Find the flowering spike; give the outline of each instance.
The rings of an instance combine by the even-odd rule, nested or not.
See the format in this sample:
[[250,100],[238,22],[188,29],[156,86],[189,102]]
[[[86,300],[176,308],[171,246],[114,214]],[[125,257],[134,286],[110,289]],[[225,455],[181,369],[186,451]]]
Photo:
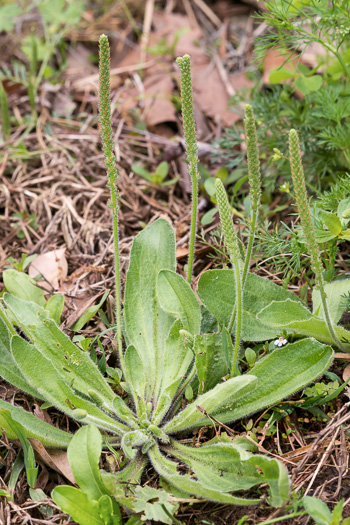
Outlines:
[[181,97],[184,134],[189,168],[189,172],[192,182],[192,203],[191,226],[188,263],[187,280],[191,284],[192,269],[193,265],[197,218],[198,184],[198,160],[197,143],[193,101],[191,74],[190,59],[189,54],[182,57],[178,57],[176,61],[180,69]]
[[189,54],[182,57],[178,57],[176,61],[180,69],[181,93],[182,113],[184,133],[186,148],[189,164],[189,170],[191,178],[194,177],[198,178],[197,169],[198,160],[196,131],[194,114],[194,110],[192,86],[191,73],[190,58]]
[[260,203],[261,191],[261,184],[260,167],[259,154],[257,142],[257,135],[254,116],[252,107],[248,103],[245,107],[245,114],[244,123],[247,147],[248,174],[250,189],[251,205],[252,211],[257,211]]
[[298,134],[296,130],[292,129],[289,134],[289,148],[290,164],[293,182],[295,199],[300,217],[301,225],[306,241],[306,245],[310,256],[312,269],[315,274],[316,283],[320,291],[320,296],[323,308],[325,320],[330,334],[335,344],[342,350],[346,350],[335,332],[331,318],[324,286],[323,271],[323,265],[321,259],[319,246],[316,239],[315,230],[308,201],[300,149]]
[[116,165],[116,161],[114,153],[114,146],[111,116],[110,83],[110,51],[108,39],[106,35],[101,35],[99,43],[99,107],[102,142],[105,159],[105,163],[107,170],[107,185],[110,189],[111,199],[110,207],[112,211],[113,224],[114,244],[115,272],[116,302],[117,340],[119,359],[122,370],[124,371],[124,362],[122,346],[121,307],[120,265],[119,260],[118,212],[117,200],[119,196],[117,190],[117,181],[119,177],[119,172]]
[[215,184],[216,194],[219,210],[220,218],[224,234],[225,243],[230,256],[239,259],[240,256],[237,238],[234,228],[231,215],[230,208],[226,192],[223,184],[220,178],[216,178]]
[[221,180],[217,178],[215,182],[216,195],[219,208],[220,218],[224,234],[225,241],[230,257],[235,276],[236,298],[236,305],[232,313],[228,329],[229,332],[231,332],[234,320],[236,319],[235,343],[233,357],[231,372],[231,377],[235,376],[238,359],[240,345],[243,315],[243,294],[242,277],[240,269],[240,255],[237,236],[236,235],[233,224],[227,195],[223,184]]
[[99,107],[101,130],[103,149],[105,157],[105,161],[108,172],[107,173],[108,182],[110,186],[114,186],[119,177],[119,173],[116,165],[116,161],[114,153],[114,145],[111,118],[110,84],[110,51],[108,39],[106,35],[101,35],[99,43],[99,51],[100,55],[99,68]]
[[302,229],[304,233],[308,250],[311,260],[311,266],[318,282],[323,271],[319,247],[316,238],[314,226],[308,201],[303,167],[301,157],[299,140],[297,131],[292,129],[289,134],[289,151],[291,172],[294,188],[295,199],[300,217]]

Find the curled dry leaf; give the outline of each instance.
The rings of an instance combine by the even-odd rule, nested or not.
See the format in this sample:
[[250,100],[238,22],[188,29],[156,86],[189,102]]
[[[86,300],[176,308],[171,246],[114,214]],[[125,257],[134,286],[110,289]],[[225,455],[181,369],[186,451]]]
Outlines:
[[46,465],[62,475],[72,483],[75,484],[75,480],[67,458],[67,451],[59,449],[51,449],[47,450],[41,443],[38,439],[30,439],[31,444],[34,450],[38,460],[42,462]]
[[56,290],[60,287],[60,281],[63,281],[67,277],[68,269],[68,264],[65,255],[66,248],[63,248],[55,250],[40,255],[33,260],[29,267],[28,272],[29,276],[34,278],[40,274],[44,279],[38,282],[39,286],[49,291]]

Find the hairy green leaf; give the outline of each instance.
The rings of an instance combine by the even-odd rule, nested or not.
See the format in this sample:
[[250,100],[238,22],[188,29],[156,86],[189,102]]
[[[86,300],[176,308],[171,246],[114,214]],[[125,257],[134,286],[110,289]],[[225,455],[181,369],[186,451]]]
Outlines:
[[90,499],[97,500],[107,492],[102,482],[99,470],[99,462],[102,450],[102,438],[98,429],[92,425],[88,425],[79,429],[72,439],[68,447],[67,456],[76,482],[83,491]]
[[[224,423],[237,420],[277,403],[303,388],[326,371],[333,360],[333,352],[331,348],[320,343],[313,339],[306,339],[278,348],[256,363],[248,374],[258,379],[256,388],[237,401],[224,415],[218,416],[218,420]],[[204,424],[210,424],[209,418]]]
[[203,411],[214,415],[219,418],[221,414],[226,413],[227,410],[231,410],[232,403],[237,403],[239,399],[245,398],[256,387],[257,381],[253,375],[246,375],[229,379],[228,381],[218,384],[215,388],[196,398],[194,402],[186,406],[186,408],[171,420],[163,429],[166,433],[173,434],[188,429],[207,424],[208,419]]
[[230,335],[224,331],[222,333],[204,334],[195,336],[193,350],[196,356],[196,364],[197,376],[200,384],[204,386],[204,390],[201,387],[200,391],[208,391],[215,387],[229,372],[230,364],[232,356],[233,347]]
[[229,492],[245,490],[262,483],[268,483],[270,490],[270,502],[272,506],[281,507],[289,497],[289,483],[288,474],[282,463],[275,459],[271,459],[260,455],[254,455],[233,443],[221,443],[210,445],[205,445],[199,448],[189,447],[173,441],[167,450],[174,449],[173,454],[179,459],[183,460],[194,472],[199,482],[205,487],[223,492]]
[[35,303],[40,306],[45,307],[46,303],[43,291],[39,287],[35,285],[35,281],[30,277],[26,274],[13,269],[8,269],[3,272],[3,280],[7,291],[14,296],[27,301],[31,301]]
[[12,357],[10,346],[10,338],[12,337],[4,321],[0,317],[0,376],[8,382],[25,392],[39,399],[42,399],[41,394],[34,388],[28,382],[20,371]]
[[[74,487],[64,485],[62,486],[58,486],[53,490],[51,495],[54,502],[61,508],[63,512],[68,513],[72,518],[75,521],[80,525],[106,525],[105,518],[100,515],[98,502],[90,499],[89,496],[80,490]],[[121,525],[121,521],[118,515],[114,521],[107,522],[108,525]]]
[[161,379],[160,371],[165,342],[174,320],[173,316],[163,311],[159,305],[156,293],[156,283],[160,270],[167,269],[175,271],[176,267],[175,240],[175,232],[171,225],[165,219],[158,219],[137,235],[134,239],[130,255],[130,262],[127,274],[125,293],[125,325],[129,342],[137,349],[148,375],[147,379],[151,389],[146,393],[146,401],[150,401],[152,397],[152,392],[157,396]]
[[[31,413],[27,412],[20,407],[14,406],[0,399],[0,409],[5,409],[9,411],[13,419],[21,424],[24,429],[26,437],[38,439],[44,446],[53,447],[66,448],[73,436],[72,435],[49,424],[38,418]],[[16,435],[0,413],[0,427],[4,428],[9,439],[17,439]]]
[[[84,419],[86,423],[90,422],[115,433],[122,433],[129,430],[129,428],[113,419],[91,402],[78,396],[71,386],[66,383],[63,377],[60,377],[57,371],[50,361],[43,356],[34,346],[18,336],[13,336],[11,343],[11,350],[15,361],[20,370],[25,377],[40,393],[43,397],[65,413],[74,418],[76,417],[75,409],[80,409],[79,416],[86,412]],[[74,385],[74,376],[72,380]]]
[[86,395],[90,389],[94,389],[105,399],[107,403],[111,403],[115,395],[103,377],[97,366],[93,363],[90,357],[87,353],[82,351],[70,341],[69,337],[62,332],[54,321],[48,318],[48,311],[39,307],[34,303],[25,301],[8,294],[4,294],[4,300],[6,305],[15,316],[21,328],[33,343],[38,351],[47,359],[49,359],[60,375],[69,383],[74,379],[74,388]]
[[[263,323],[274,328],[278,328],[280,333],[283,329],[292,330],[309,337],[313,337],[325,343],[333,344],[334,342],[329,332],[326,322],[322,319],[313,315],[305,305],[288,299],[284,301],[272,301],[269,305],[264,308],[257,314],[257,318]],[[334,330],[339,339],[346,344],[343,345],[350,350],[350,332],[341,327],[334,325]]]
[[[331,319],[333,323],[338,323],[346,307],[346,299],[342,296],[350,292],[350,279],[344,279],[326,283],[324,287],[327,298]],[[324,318],[324,314],[319,291],[315,286],[312,291],[313,314],[318,316]]]
[[[243,331],[242,338],[246,341],[263,341],[274,338],[280,334],[280,330],[272,327],[268,327],[256,318],[256,314],[273,300],[284,300],[288,298],[293,301],[300,302],[299,298],[294,294],[273,283],[267,279],[262,278],[254,274],[248,274],[244,291],[243,310]],[[203,273],[200,278],[198,284],[198,295],[208,310],[218,319],[219,323],[228,326],[236,301],[235,297],[236,291],[234,273],[232,270],[210,270]]]
[[188,282],[181,276],[170,270],[163,270],[159,273],[157,285],[158,300],[162,309],[180,319],[184,329],[194,335],[200,333],[201,319],[201,310],[197,299]]
[[156,471],[172,485],[181,490],[190,494],[194,494],[198,497],[203,497],[215,502],[238,505],[252,505],[257,504],[261,501],[257,499],[252,500],[236,497],[229,494],[225,493],[205,487],[197,481],[193,480],[188,474],[183,475],[177,474],[176,463],[168,459],[160,452],[156,446],[153,446],[148,452],[151,461]]

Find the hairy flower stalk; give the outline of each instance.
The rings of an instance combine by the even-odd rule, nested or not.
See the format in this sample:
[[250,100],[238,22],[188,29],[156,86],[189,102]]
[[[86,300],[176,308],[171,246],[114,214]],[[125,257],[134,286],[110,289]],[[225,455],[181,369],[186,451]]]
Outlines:
[[184,134],[188,161],[188,168],[192,184],[192,209],[189,253],[187,275],[187,281],[191,283],[194,255],[197,218],[198,184],[198,159],[196,131],[194,113],[192,86],[190,60],[189,54],[182,57],[178,57],[176,61],[180,69],[181,97]]
[[119,172],[116,163],[116,159],[113,151],[114,147],[111,119],[110,78],[110,51],[108,39],[106,35],[101,35],[99,42],[99,109],[101,129],[102,142],[105,159],[105,163],[107,170],[107,184],[110,190],[111,197],[111,201],[109,205],[112,211],[114,242],[115,270],[116,305],[117,341],[119,358],[122,370],[124,370],[124,361],[122,344],[121,305],[120,268],[119,257],[118,211],[117,201],[119,197],[117,190],[117,181],[119,177]]
[[240,269],[240,264],[241,260],[237,237],[234,228],[227,196],[224,186],[221,180],[217,178],[215,182],[216,194],[219,210],[220,218],[224,234],[225,243],[229,254],[231,263],[235,274],[236,294],[236,307],[234,312],[237,312],[236,321],[236,328],[234,352],[233,357],[231,373],[231,377],[234,377],[237,363],[240,344],[243,315],[243,292],[242,277]]
[[257,142],[257,135],[254,116],[252,107],[249,105],[245,105],[245,116],[244,123],[247,147],[248,176],[250,188],[251,212],[250,232],[242,278],[243,285],[245,283],[249,269],[251,258],[254,240],[261,195],[261,182],[260,169],[259,152]]
[[324,289],[323,266],[321,259],[319,246],[316,240],[314,225],[311,214],[308,200],[303,167],[301,158],[300,145],[297,130],[291,129],[289,135],[289,155],[290,165],[294,189],[295,200],[300,218],[302,229],[305,237],[307,249],[311,260],[311,267],[315,275],[316,280],[316,284],[320,291],[321,300],[328,329],[331,336],[335,344],[341,349],[345,349],[336,334],[334,330],[330,315],[326,294]]

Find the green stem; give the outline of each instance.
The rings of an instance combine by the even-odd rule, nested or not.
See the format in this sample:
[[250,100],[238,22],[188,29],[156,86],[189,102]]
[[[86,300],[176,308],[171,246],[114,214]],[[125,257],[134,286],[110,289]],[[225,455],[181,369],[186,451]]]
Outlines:
[[197,223],[198,193],[197,170],[196,165],[193,169],[194,173],[190,173],[192,181],[192,199],[191,222],[190,239],[189,248],[189,252],[187,274],[187,283],[191,284],[192,273],[193,269],[194,253],[195,247],[196,229]]
[[250,264],[253,246],[257,221],[257,211],[255,208],[252,213],[252,218],[251,222],[250,233],[248,243],[246,254],[245,262],[242,275],[242,281],[243,287],[244,287],[249,269],[250,268]]
[[117,341],[118,353],[121,366],[124,373],[124,359],[122,347],[122,333],[121,310],[121,296],[120,273],[119,246],[118,210],[117,203],[117,199],[116,192],[111,190],[111,199],[113,218],[114,251],[115,269],[115,279],[116,301],[116,310],[117,332]]
[[[241,335],[242,321],[243,298],[242,293],[242,279],[240,271],[239,262],[236,256],[231,259],[235,275],[236,287],[236,307],[234,310],[235,315],[237,310],[237,316],[236,327],[235,342],[233,358],[231,373],[231,378],[235,376],[235,372],[238,359],[240,344]],[[232,319],[233,315],[231,317],[230,324]]]
[[282,521],[288,519],[304,515],[308,514],[304,511],[298,511],[300,512],[295,512],[290,514],[286,516],[282,516],[261,522],[260,521],[259,525],[268,525]]

